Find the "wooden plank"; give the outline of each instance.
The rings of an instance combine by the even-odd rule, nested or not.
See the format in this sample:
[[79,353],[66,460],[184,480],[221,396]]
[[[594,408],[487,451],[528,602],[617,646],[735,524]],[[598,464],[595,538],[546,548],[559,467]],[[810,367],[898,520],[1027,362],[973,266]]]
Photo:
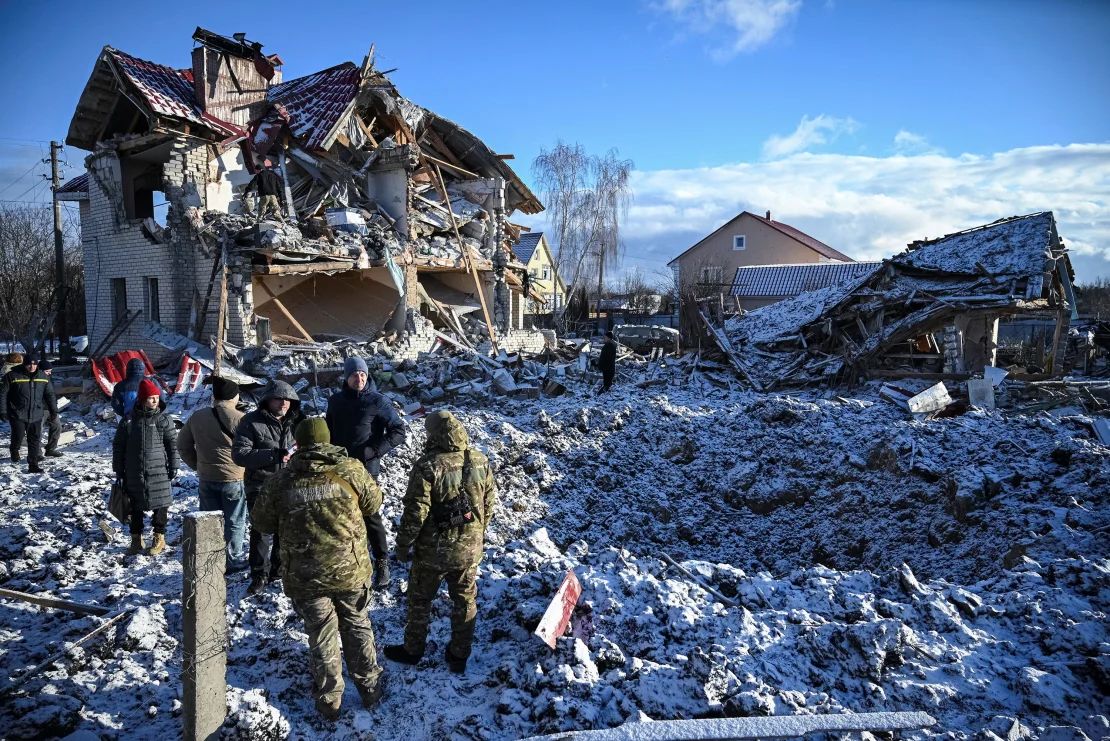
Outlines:
[[666,553],[661,551],[662,558],[668,563],[673,566],[708,593],[727,606],[734,607],[738,604],[720,593],[720,592],[705,583],[677,562]]
[[472,179],[479,179],[482,177],[475,173],[434,157],[426,153],[422,153],[422,157],[427,160],[434,163],[439,166],[445,167]]
[[43,661],[21,674],[0,691],[0,697],[5,696],[19,687],[28,679],[34,676],[55,662],[65,657],[69,651],[90,641],[118,623],[131,614],[133,608],[120,612],[91,632],[69,645],[60,649]]
[[457,242],[466,262],[468,269],[471,273],[475,283],[484,318],[490,337],[492,347],[495,355],[498,351],[496,331],[491,319],[480,276],[470,254],[470,248],[462,241],[457,222],[454,216],[453,210],[450,206],[451,200],[444,181],[441,170],[436,165],[435,170],[436,179],[448,210],[450,220]]
[[215,352],[213,375],[219,377],[223,358],[223,350],[227,308],[227,286],[226,243],[221,250],[220,265],[220,276],[219,281],[220,289],[217,315]]
[[318,261],[294,264],[272,265],[255,265],[252,269],[252,273],[263,275],[271,274],[275,275],[352,270],[355,263],[354,261]]
[[259,286],[264,293],[269,296],[269,303],[273,303],[280,313],[290,322],[301,337],[309,342],[315,342],[314,338],[304,328],[288,310],[280,300],[262,281],[258,281],[256,285]]
[[50,608],[64,610],[84,615],[94,615],[98,616],[107,614],[110,610],[106,608],[92,605],[87,605],[44,595],[31,594],[9,589],[0,588],[0,597],[7,599],[15,600]]

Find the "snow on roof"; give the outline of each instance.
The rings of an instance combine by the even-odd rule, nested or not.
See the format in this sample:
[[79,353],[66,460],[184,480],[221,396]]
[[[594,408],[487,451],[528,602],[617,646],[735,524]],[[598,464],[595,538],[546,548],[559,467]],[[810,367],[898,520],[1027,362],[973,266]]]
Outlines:
[[289,117],[289,130],[309,149],[322,149],[331,132],[340,121],[358,93],[361,77],[360,69],[350,62],[344,62],[336,66],[273,86],[268,92],[267,97],[271,102],[284,108]]
[[731,291],[732,295],[742,297],[775,297],[794,296],[800,293],[838,284],[871,272],[879,266],[881,262],[829,262],[825,263],[744,266],[737,269]]
[[543,232],[522,233],[519,240],[512,248],[513,252],[516,256],[523,264],[527,265],[538,246],[543,235]]
[[121,73],[143,97],[151,112],[159,115],[182,119],[203,125],[225,136],[241,136],[245,133],[238,127],[204,112],[196,102],[191,70],[178,70],[135,57],[108,47],[107,51]]
[[945,236],[939,239],[912,243],[908,250],[892,258],[895,264],[912,269],[974,275],[1029,277],[1043,274],[1056,244],[1054,219],[1051,212],[1040,212],[1023,216],[1013,217]]

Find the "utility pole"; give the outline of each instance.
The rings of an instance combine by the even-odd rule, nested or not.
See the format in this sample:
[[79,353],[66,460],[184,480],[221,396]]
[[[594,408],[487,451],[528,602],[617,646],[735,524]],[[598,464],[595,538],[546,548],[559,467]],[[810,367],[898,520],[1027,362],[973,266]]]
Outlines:
[[66,311],[66,296],[61,204],[56,197],[60,184],[58,152],[62,149],[62,144],[56,141],[50,141],[50,152],[55,248],[55,294],[57,298],[57,309],[56,324],[61,362],[69,362],[71,358]]

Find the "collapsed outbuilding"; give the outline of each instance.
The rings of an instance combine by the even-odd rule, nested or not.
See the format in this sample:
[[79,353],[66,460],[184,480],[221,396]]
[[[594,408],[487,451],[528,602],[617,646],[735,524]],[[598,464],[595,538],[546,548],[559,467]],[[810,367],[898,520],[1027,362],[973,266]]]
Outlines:
[[[86,275],[90,352],[95,355],[127,347],[162,354],[166,344],[153,339],[167,333],[208,344],[222,315],[228,344],[242,348],[272,337],[304,342],[342,337],[365,341],[419,331],[429,320],[463,338],[477,334],[511,351],[522,341],[513,334],[520,326],[528,297],[510,248],[523,229],[509,222],[513,212],[537,213],[543,206],[500,155],[467,130],[402,97],[385,73],[375,69],[373,48],[360,65],[348,62],[294,80],[282,81],[282,59],[239,33],[230,38],[197,28],[191,68],[176,69],[137,58],[108,46],[101,51],[72,118],[66,144],[93,152],[86,160],[87,172],[59,189],[57,198],[79,202]],[[258,219],[245,191],[266,158],[282,178],[284,218]],[[227,267],[226,301],[220,300],[221,269]]]
[[999,321],[1013,317],[1049,317],[1056,325],[1043,376],[1059,372],[1069,323],[1075,316],[1074,273],[1051,211],[1003,219],[937,239],[911,243],[906,250],[852,281],[816,290],[729,320],[716,336],[737,369],[759,388],[854,381],[869,377],[963,377],[995,364]]

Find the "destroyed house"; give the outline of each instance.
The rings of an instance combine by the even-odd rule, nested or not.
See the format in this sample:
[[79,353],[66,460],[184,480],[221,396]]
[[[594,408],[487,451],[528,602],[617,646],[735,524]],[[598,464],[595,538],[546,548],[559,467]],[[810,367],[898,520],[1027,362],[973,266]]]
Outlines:
[[1046,376],[1059,373],[1069,324],[1074,316],[1073,272],[1051,211],[1001,220],[936,239],[913,242],[906,250],[852,280],[805,293],[729,320],[719,340],[737,370],[760,389],[816,383],[855,382],[863,378],[900,376],[965,378],[996,362],[999,321],[1015,318],[1050,317],[1055,324],[1046,366],[1030,375]]
[[[209,345],[222,310],[227,343],[234,350],[268,339],[291,342],[429,335],[433,326],[513,347],[527,300],[523,270],[510,251],[522,231],[509,220],[514,212],[538,213],[543,206],[500,156],[467,130],[401,96],[386,74],[375,69],[372,49],[360,66],[349,62],[283,82],[281,58],[239,33],[230,38],[197,28],[190,67],[168,67],[104,47],[74,111],[66,143],[89,152],[85,173],[59,189],[57,198],[79,202],[91,352],[102,355],[124,347],[161,353],[168,337]],[[267,159],[281,179],[283,217],[256,218],[257,198],[248,187]]]

